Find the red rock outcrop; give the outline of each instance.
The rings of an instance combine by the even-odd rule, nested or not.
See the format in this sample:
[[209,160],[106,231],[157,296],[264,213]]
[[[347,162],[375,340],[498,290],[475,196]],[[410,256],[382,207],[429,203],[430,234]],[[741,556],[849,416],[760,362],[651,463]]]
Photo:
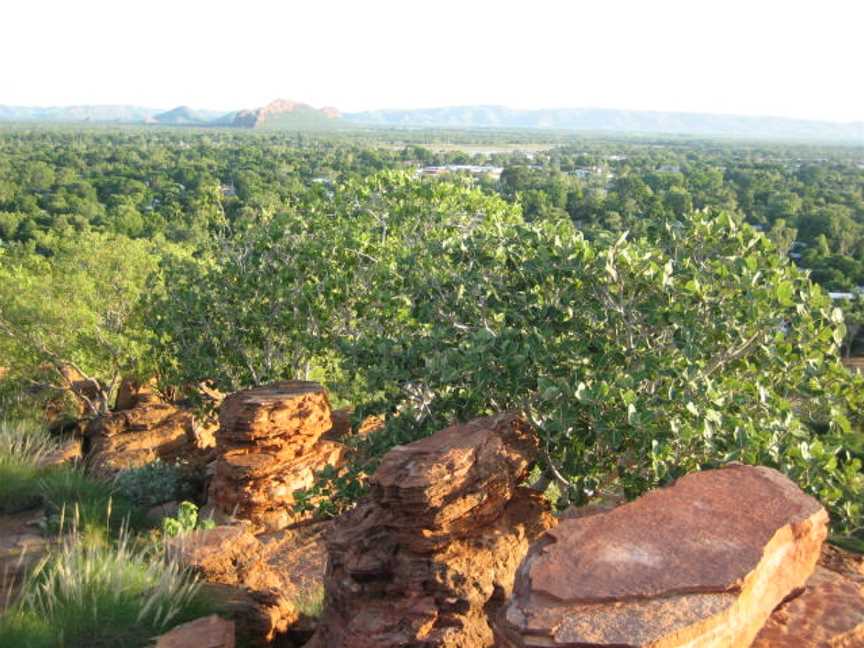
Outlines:
[[326,434],[324,438],[335,441],[345,441],[352,438],[361,439],[367,438],[370,434],[379,430],[384,426],[385,420],[383,416],[375,415],[368,416],[363,419],[355,431],[352,425],[352,419],[354,415],[353,408],[348,407],[332,411],[332,427]]
[[426,439],[390,450],[371,479],[371,495],[356,508],[337,520],[328,539],[328,566],[325,580],[326,608],[310,646],[319,648],[472,647],[492,646],[494,639],[486,617],[489,609],[502,602],[512,587],[515,570],[533,540],[554,523],[542,498],[518,485],[526,476],[537,452],[537,440],[527,424],[514,415],[504,414],[449,427]]
[[864,557],[849,554],[826,545],[816,570],[799,595],[785,602],[776,609],[753,643],[753,648],[856,648],[864,646]]
[[140,406],[163,402],[156,390],[156,379],[144,382],[131,378],[126,378],[121,381],[115,401],[115,411],[129,410]]
[[251,645],[266,645],[277,640],[280,646],[302,645],[314,629],[314,619],[308,616],[307,601],[322,590],[325,565],[323,533],[327,525],[321,522],[257,537],[243,526],[222,526],[171,539],[166,549],[185,566],[194,570],[206,583],[207,593],[224,605],[225,613],[236,622],[239,638]]
[[788,595],[804,585],[814,568],[826,533],[827,515],[822,507],[781,474],[768,468],[734,465],[725,468],[688,475],[669,487],[648,493],[637,500],[604,513],[564,520],[534,546],[519,570],[512,599],[495,621],[502,645],[575,647],[732,648],[749,646],[773,610]]
[[145,404],[129,410],[114,412],[94,419],[84,432],[88,442],[87,463],[93,472],[103,475],[111,475],[121,470],[139,467],[156,460],[171,461],[181,457],[188,459],[197,451],[207,446],[201,439],[206,439],[192,412],[186,411],[166,403]]
[[223,619],[216,615],[211,615],[180,625],[158,638],[155,648],[235,648],[235,631],[233,622]]
[[252,128],[259,127],[273,117],[286,113],[303,112],[318,114],[327,119],[336,119],[342,116],[336,108],[326,107],[318,110],[307,104],[283,99],[277,99],[262,107],[250,110],[240,110],[234,116],[232,123],[234,127]]
[[346,450],[344,445],[321,438],[332,426],[330,405],[325,390],[315,382],[287,381],[236,393],[226,398],[220,411],[220,426],[216,436],[220,453],[211,490],[214,506],[223,513],[251,521],[258,530],[283,528],[305,518],[292,510],[295,491],[312,486],[316,472],[341,463]]

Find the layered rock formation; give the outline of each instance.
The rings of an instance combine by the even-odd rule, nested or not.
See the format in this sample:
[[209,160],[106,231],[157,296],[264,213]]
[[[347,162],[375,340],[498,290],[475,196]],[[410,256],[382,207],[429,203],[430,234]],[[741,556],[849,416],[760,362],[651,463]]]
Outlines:
[[864,558],[847,554],[834,548],[826,547],[815,571],[800,594],[784,603],[776,609],[753,643],[753,648],[856,648],[864,645]]
[[213,445],[212,431],[199,425],[192,413],[167,403],[147,403],[128,410],[114,412],[94,419],[85,430],[88,466],[95,473],[108,476],[124,469],[140,467],[157,459],[164,461],[173,461],[181,457],[188,460],[194,456],[196,450],[202,450]]
[[307,615],[306,603],[313,594],[321,591],[325,566],[323,535],[326,524],[309,524],[299,528],[256,537],[243,526],[222,526],[173,539],[168,542],[167,550],[185,566],[191,568],[206,582],[205,590],[237,624],[238,636],[248,645],[266,645],[277,640],[280,646],[303,645],[314,628],[314,619]]
[[526,476],[537,451],[537,439],[523,421],[509,413],[447,428],[426,439],[390,450],[371,479],[371,495],[356,508],[339,519],[328,538],[328,564],[325,582],[326,607],[311,646],[318,648],[462,647],[492,646],[494,639],[486,616],[489,609],[501,603],[512,588],[515,570],[533,540],[554,523],[538,495],[517,486]]
[[292,510],[295,491],[312,486],[316,472],[341,463],[346,449],[344,445],[321,438],[332,426],[330,405],[325,390],[315,382],[287,381],[236,393],[226,398],[220,410],[220,425],[217,436],[220,455],[211,489],[213,504],[223,513],[251,521],[257,530],[283,528],[304,518]]
[[563,648],[580,646],[724,648],[749,646],[775,607],[806,582],[814,568],[826,533],[827,515],[823,508],[785,477],[771,469],[735,465],[726,468],[688,475],[668,488],[657,490],[609,512],[564,520],[535,545],[520,568],[512,599],[496,620],[502,646],[554,646]]

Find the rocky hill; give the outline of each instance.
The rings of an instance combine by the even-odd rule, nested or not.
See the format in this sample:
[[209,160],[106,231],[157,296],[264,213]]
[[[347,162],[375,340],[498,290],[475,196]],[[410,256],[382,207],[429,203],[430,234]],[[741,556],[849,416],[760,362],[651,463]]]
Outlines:
[[160,113],[153,116],[147,123],[153,123],[167,125],[206,125],[221,116],[221,113],[197,110],[193,109],[188,106],[179,106],[169,111]]
[[327,107],[319,110],[307,104],[285,99],[277,99],[262,107],[251,110],[242,110],[223,117],[221,121],[230,119],[230,126],[240,128],[278,128],[328,126],[334,121],[342,117],[337,109]]

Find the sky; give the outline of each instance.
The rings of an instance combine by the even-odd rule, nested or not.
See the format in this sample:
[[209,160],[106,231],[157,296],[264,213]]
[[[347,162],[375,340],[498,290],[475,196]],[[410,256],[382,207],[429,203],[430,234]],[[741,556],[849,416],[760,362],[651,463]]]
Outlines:
[[178,105],[225,110],[257,107],[279,97],[347,111],[482,104],[527,108],[587,107],[781,116],[834,121],[864,121],[864,0],[422,0],[330,0],[298,2],[293,0],[3,0],[0,9],[0,105],[128,104],[167,109]]

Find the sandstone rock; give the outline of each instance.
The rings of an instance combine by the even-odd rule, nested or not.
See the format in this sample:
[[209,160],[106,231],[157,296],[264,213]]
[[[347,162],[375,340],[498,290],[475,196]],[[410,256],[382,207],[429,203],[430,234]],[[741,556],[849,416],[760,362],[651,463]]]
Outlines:
[[780,605],[774,612],[753,643],[753,648],[853,648],[864,646],[864,558],[843,552],[826,546],[816,570],[800,594]]
[[352,428],[352,420],[354,413],[353,408],[348,407],[333,411],[331,415],[332,421],[332,427],[324,437],[330,440],[340,441],[354,437],[355,438],[365,439],[372,433],[382,428],[385,421],[383,416],[374,415],[365,417],[360,423],[356,431]]
[[139,467],[156,460],[171,461],[181,458],[191,459],[196,450],[204,449],[199,443],[200,431],[193,414],[166,403],[153,403],[113,413],[94,419],[84,432],[89,446],[87,457],[89,468],[99,475],[110,476],[121,470]]
[[220,410],[220,440],[252,441],[274,437],[290,437],[297,442],[312,444],[332,426],[329,403],[325,390],[317,383],[302,381],[285,381],[266,386],[235,393],[225,399]]
[[185,565],[195,570],[206,583],[206,591],[225,607],[226,614],[237,623],[238,636],[251,645],[265,645],[278,640],[280,646],[303,645],[314,628],[314,620],[306,616],[302,605],[304,596],[322,588],[325,553],[322,536],[327,524],[314,524],[262,536],[260,540],[242,526],[222,526],[172,539],[168,542],[167,551]]
[[235,648],[235,628],[233,622],[223,619],[216,615],[206,617],[195,620],[176,627],[159,638],[156,644],[156,648]]
[[0,515],[0,615],[5,604],[14,601],[28,571],[45,556],[51,547],[51,543],[40,531],[40,527],[44,522],[44,510],[31,510],[7,515]]
[[327,438],[337,441],[352,434],[352,428],[351,421],[353,414],[353,408],[348,407],[331,411],[332,428],[327,433]]
[[328,563],[326,579],[326,607],[317,632],[310,646],[321,648],[384,648],[408,646],[492,646],[494,640],[485,615],[489,608],[501,603],[512,588],[514,572],[533,539],[554,523],[539,495],[517,486],[526,476],[537,450],[537,440],[525,422],[512,415],[505,414],[447,428],[426,439],[390,450],[372,477],[370,498],[338,520],[328,538]]
[[331,411],[325,390],[316,383],[292,381],[278,383],[233,394],[224,400],[220,413],[220,425],[217,435],[218,449],[220,453],[211,487],[212,500],[217,510],[252,522],[257,530],[277,530],[307,518],[293,510],[296,490],[309,488],[314,482],[315,473],[329,466],[337,466],[342,463],[346,448],[342,444],[321,438],[332,426]]
[[827,515],[822,507],[781,474],[767,468],[734,465],[721,469],[687,475],[670,487],[651,492],[637,500],[606,513],[564,520],[534,546],[519,570],[513,597],[496,621],[502,645],[580,647],[597,646],[671,648],[676,646],[723,648],[749,646],[772,611],[789,594],[803,586],[813,570],[826,534]]
[[186,566],[196,570],[206,581],[233,585],[245,585],[251,582],[260,583],[261,579],[258,573],[267,569],[263,559],[261,542],[244,526],[219,526],[211,529],[197,531],[170,539],[166,542],[166,550],[181,561]]
[[140,406],[158,403],[162,401],[156,390],[156,380],[152,379],[146,382],[142,382],[132,378],[124,378],[119,387],[115,402],[115,411],[129,410]]

